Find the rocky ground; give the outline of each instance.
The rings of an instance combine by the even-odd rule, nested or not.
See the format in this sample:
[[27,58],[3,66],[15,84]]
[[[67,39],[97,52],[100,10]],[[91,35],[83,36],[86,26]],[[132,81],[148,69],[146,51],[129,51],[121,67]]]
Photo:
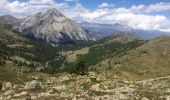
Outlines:
[[54,77],[45,78],[38,76],[33,76],[33,80],[29,82],[25,82],[24,84],[14,84],[10,82],[2,82],[0,85],[0,100],[53,100],[170,100],[170,77],[162,77],[153,79],[149,79],[141,81],[131,81],[121,80],[116,76],[109,76],[106,74],[97,74],[89,71],[88,75],[80,76],[81,75],[67,74],[61,74]]

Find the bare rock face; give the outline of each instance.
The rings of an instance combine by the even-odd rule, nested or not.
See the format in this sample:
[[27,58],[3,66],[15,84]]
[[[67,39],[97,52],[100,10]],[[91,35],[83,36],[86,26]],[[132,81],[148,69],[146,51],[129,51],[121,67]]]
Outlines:
[[41,12],[36,14],[32,16],[30,16],[22,20],[20,25],[18,26],[18,30],[22,33],[26,35],[28,35],[34,37],[34,38],[43,40],[54,45],[59,44],[68,43],[66,42],[73,41],[77,41],[81,40],[84,41],[95,40],[95,38],[94,38],[87,33],[86,32],[84,29],[79,26],[80,25],[70,19],[67,18],[59,12],[54,8],[51,9],[45,12]]

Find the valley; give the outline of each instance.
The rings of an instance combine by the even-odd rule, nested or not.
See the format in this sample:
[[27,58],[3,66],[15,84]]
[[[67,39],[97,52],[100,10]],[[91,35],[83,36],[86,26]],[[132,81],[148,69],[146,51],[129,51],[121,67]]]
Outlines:
[[[0,100],[79,100],[169,100],[170,96],[170,41],[170,36],[162,35],[152,39],[147,40],[139,37],[132,33],[132,29],[128,27],[117,24],[112,25],[114,26],[99,24],[101,25],[86,23],[82,23],[84,28],[77,23],[66,17],[59,12],[54,7],[44,12],[41,12],[23,19],[18,19],[8,15],[0,17]],[[112,32],[107,35],[109,36],[94,36],[92,33],[98,34],[98,28],[107,26],[106,30],[111,29]],[[87,31],[89,24],[93,26],[91,30]],[[105,30],[101,29],[102,34]]]

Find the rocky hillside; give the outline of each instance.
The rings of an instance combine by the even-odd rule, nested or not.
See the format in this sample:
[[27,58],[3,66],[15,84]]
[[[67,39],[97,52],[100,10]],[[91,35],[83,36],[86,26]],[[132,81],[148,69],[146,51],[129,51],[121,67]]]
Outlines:
[[72,74],[68,74],[64,73],[56,75],[51,76],[40,73],[36,75],[32,76],[32,81],[29,81],[22,84],[17,84],[9,82],[4,82],[0,83],[2,87],[1,89],[0,87],[0,99],[10,100],[13,99],[21,100],[25,99],[30,100],[47,100],[45,99],[54,100],[66,100],[64,99],[73,100],[87,100],[85,99],[94,100],[99,100],[97,99],[106,100],[160,100],[169,100],[170,88],[169,80],[170,82],[170,77],[162,77],[153,79],[149,79],[140,81],[128,81],[120,79],[118,76],[114,75],[113,76],[108,74],[97,74],[93,72],[89,72],[88,74],[83,76]]

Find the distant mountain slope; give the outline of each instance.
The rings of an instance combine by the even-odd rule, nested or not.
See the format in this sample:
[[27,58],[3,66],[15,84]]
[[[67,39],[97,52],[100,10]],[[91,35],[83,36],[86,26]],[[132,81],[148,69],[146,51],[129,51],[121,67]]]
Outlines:
[[84,22],[79,24],[81,25],[81,26],[93,34],[96,35],[101,38],[106,37],[110,35],[111,35],[121,32],[129,33],[133,33],[133,32],[132,28],[131,28],[127,26],[116,23],[117,24],[106,24],[92,23]]
[[75,41],[91,41],[95,40],[95,38],[91,36],[82,28],[75,22],[70,19],[67,18],[59,12],[54,8],[51,9],[45,12],[41,12],[23,19],[18,27],[18,31],[26,35],[28,35],[34,37],[38,39],[41,39],[45,41],[54,45],[68,43],[66,42]]
[[20,20],[12,16],[8,15],[3,15],[5,16],[0,16],[0,24],[6,24],[15,25],[19,24]]
[[96,42],[103,43],[108,43],[106,44],[113,42],[120,42],[125,43],[137,40],[139,38],[135,36],[135,35],[121,32],[117,33],[114,34],[103,38]]
[[170,33],[166,32],[156,31],[142,30],[134,30],[135,35],[141,38],[149,40],[147,39],[154,39],[155,38],[163,35],[170,36]]
[[81,26],[91,33],[92,34],[98,38],[102,38],[105,37],[119,33],[132,34],[140,38],[145,39],[152,39],[159,36],[164,35],[170,36],[170,33],[166,32],[164,32],[153,30],[146,30],[134,29],[130,27],[127,25],[123,25],[118,23],[114,24],[106,24],[92,23],[84,22],[80,24],[82,25]]

